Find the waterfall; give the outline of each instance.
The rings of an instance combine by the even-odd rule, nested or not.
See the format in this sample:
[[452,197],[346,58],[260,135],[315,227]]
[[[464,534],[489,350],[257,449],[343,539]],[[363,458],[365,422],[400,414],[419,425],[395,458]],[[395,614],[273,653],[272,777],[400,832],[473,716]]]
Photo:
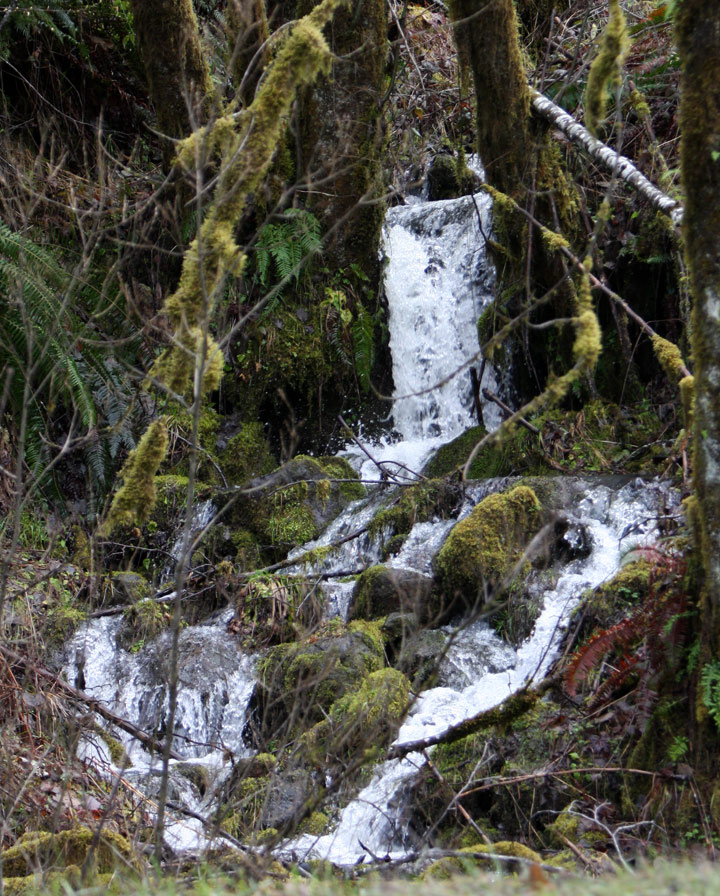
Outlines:
[[[382,249],[394,378],[393,435],[366,446],[367,452],[390,469],[419,472],[434,449],[475,424],[469,368],[480,364],[476,320],[493,296],[493,274],[487,262],[484,238],[490,227],[490,200],[478,196],[390,209],[385,222]],[[661,485],[637,481],[621,486],[574,479],[565,482],[567,520],[592,546],[588,554],[567,563],[539,598],[542,608],[530,638],[515,648],[506,644],[481,620],[459,631],[449,627],[441,632],[449,646],[440,666],[438,685],[417,695],[395,743],[402,744],[428,737],[495,705],[526,684],[546,674],[570,614],[584,590],[604,581],[617,570],[623,550],[655,540],[658,508],[674,500]],[[180,632],[180,683],[173,747],[186,761],[172,763],[172,798],[200,815],[212,816],[233,759],[249,755],[242,740],[259,657],[243,653],[227,628],[233,611],[227,610]],[[73,682],[82,663],[85,690],[120,715],[161,739],[167,715],[167,659],[170,633],[128,650],[119,645],[119,617],[89,620],[70,640],[64,649],[64,674]],[[368,785],[344,809],[331,832],[320,837],[300,836],[282,848],[297,855],[324,857],[341,864],[359,862],[368,854],[402,853],[413,845],[397,819],[403,791],[426,760],[418,754],[380,764]],[[379,488],[344,511],[317,540],[291,553],[285,572],[322,574],[328,615],[345,616],[354,583],[333,580],[332,575],[381,562],[381,544],[365,530],[388,494]],[[490,493],[507,487],[507,480],[469,484],[456,519],[417,523],[388,565],[431,575],[433,560],[453,525]],[[128,735],[119,734],[132,764],[125,775],[151,796],[157,791],[158,761]],[[170,813],[167,841],[177,852],[207,846],[201,824]],[[80,749],[87,760],[113,770],[108,749],[96,738],[85,738]],[[351,446],[346,450],[364,479],[379,480],[377,465]],[[361,531],[309,568],[298,560],[307,550],[336,543]],[[193,533],[206,527],[213,512],[207,501],[196,508]],[[482,416],[488,429],[498,425],[497,408],[485,404]],[[201,765],[207,784],[202,793],[195,784],[191,766]],[[483,384],[497,392],[494,370],[486,366]]]
[[[476,320],[494,298],[494,274],[486,256],[485,237],[491,230],[491,199],[483,193],[457,199],[400,206],[388,210],[382,234],[381,257],[384,268],[384,285],[389,311],[389,339],[393,365],[394,390],[392,412],[395,435],[371,446],[372,455],[392,468],[394,462],[418,472],[433,450],[478,422],[474,417],[470,367],[481,363]],[[500,422],[496,406],[484,404],[485,425],[494,429]],[[378,479],[378,471],[373,463],[363,459],[362,479]],[[483,380],[484,386],[495,389],[493,370],[487,366]]]

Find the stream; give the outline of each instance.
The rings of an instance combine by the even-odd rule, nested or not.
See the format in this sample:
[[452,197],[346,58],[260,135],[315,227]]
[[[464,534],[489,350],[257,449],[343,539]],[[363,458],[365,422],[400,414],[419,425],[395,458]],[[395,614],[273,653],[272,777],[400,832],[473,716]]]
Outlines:
[[[486,258],[484,236],[490,229],[490,199],[481,195],[389,209],[382,239],[395,389],[391,433],[363,450],[354,444],[345,453],[365,481],[382,478],[376,462],[399,476],[412,478],[437,448],[475,424],[468,366],[480,363],[476,320],[493,297],[494,277]],[[400,744],[427,737],[497,704],[531,680],[540,680],[550,667],[570,615],[584,590],[614,575],[626,551],[657,539],[656,518],[677,500],[661,482],[593,480],[568,477],[563,486],[568,541],[587,546],[534,585],[541,611],[530,638],[513,649],[484,622],[442,630],[448,645],[436,686],[419,694],[395,741]],[[251,754],[243,739],[260,653],[243,653],[228,629],[232,607],[182,630],[180,637],[180,686],[173,747],[185,759],[171,762],[170,800],[206,817],[211,817],[234,762]],[[117,645],[121,616],[88,621],[65,645],[62,663],[67,681],[77,683],[82,668],[84,690],[145,731],[163,738],[168,706],[169,631],[129,652]],[[425,758],[416,753],[379,765],[368,785],[344,808],[326,835],[298,837],[281,847],[284,854],[323,857],[339,864],[357,863],[370,853],[400,855],[414,847],[414,839],[401,823],[403,795]],[[285,572],[331,573],[379,563],[382,546],[366,533],[328,554],[312,568],[291,564],[307,549],[329,544],[366,526],[387,496],[380,487],[342,513],[316,541],[295,551]],[[431,574],[433,559],[453,525],[489,493],[508,487],[506,480],[469,484],[456,519],[417,524],[389,565]],[[130,759],[123,776],[152,798],[158,790],[159,762],[129,735],[116,732]],[[172,811],[166,833],[167,845],[179,854],[207,846],[202,823]],[[330,578],[322,584],[328,616],[345,616],[354,584]],[[102,738],[86,736],[79,746],[82,757],[110,774],[117,769]],[[503,392],[503,376],[486,366],[482,385]],[[497,407],[491,403],[482,410],[487,427],[499,425]],[[206,525],[211,508],[206,501],[196,509],[198,529]]]

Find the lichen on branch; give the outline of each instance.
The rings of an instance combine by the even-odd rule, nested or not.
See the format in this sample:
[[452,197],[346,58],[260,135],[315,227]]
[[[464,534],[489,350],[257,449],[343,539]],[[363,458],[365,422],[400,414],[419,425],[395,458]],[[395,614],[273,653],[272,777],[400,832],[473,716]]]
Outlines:
[[598,53],[591,66],[588,78],[585,99],[585,119],[588,130],[596,137],[598,128],[606,113],[608,90],[618,88],[622,81],[622,69],[624,61],[630,48],[630,44],[625,17],[618,0],[609,0],[609,19],[600,41]]

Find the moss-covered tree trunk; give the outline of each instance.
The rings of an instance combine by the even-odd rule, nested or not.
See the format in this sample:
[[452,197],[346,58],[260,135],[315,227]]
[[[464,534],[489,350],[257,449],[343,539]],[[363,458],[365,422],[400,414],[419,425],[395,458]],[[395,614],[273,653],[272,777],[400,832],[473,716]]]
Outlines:
[[494,0],[480,5],[474,0],[451,0],[450,8],[455,25],[455,35],[462,62],[472,72],[477,102],[477,129],[479,150],[490,184],[516,199],[523,199],[527,186],[528,165],[532,160],[530,126],[530,95],[525,75],[518,33],[518,21],[512,0]]
[[[685,196],[684,239],[693,302],[692,325],[695,395],[694,424],[694,483],[697,536],[700,542],[704,583],[700,625],[704,662],[720,659],[720,76],[720,4],[699,0],[684,0],[677,10],[676,35],[682,63],[681,118],[681,170]],[[719,768],[716,741],[699,760]],[[699,721],[703,722],[704,708],[701,702],[698,706]]]
[[264,0],[228,0],[226,12],[226,23],[229,59],[228,69],[233,79],[235,89],[239,90],[241,102],[246,106],[252,102],[258,82],[268,60],[268,51],[266,44],[269,34],[267,15]]
[[212,89],[208,67],[201,44],[197,20],[191,0],[130,0],[137,44],[145,70],[151,99],[155,107],[159,130],[171,138],[178,139],[189,135],[199,124],[203,108]]
[[[571,241],[577,232],[577,195],[573,182],[566,176],[558,148],[552,143],[546,124],[533,117],[520,37],[520,21],[513,0],[493,0],[480,4],[473,0],[451,0],[450,7],[461,63],[472,72],[476,97],[478,149],[490,184],[508,196],[547,227]],[[496,236],[502,250],[495,253],[503,312],[513,318],[536,298],[553,289],[553,300],[541,313],[551,316],[567,316],[575,310],[573,286],[564,276],[563,261],[517,211],[509,210],[506,203],[496,203],[494,215]],[[558,373],[572,363],[572,338],[569,330],[549,352],[545,336],[527,335],[523,363],[516,365],[518,372],[534,370],[534,376],[518,384],[522,392],[529,393],[542,387],[548,374]],[[553,369],[553,358],[560,361],[557,371]]]
[[[306,182],[308,204],[321,221],[328,236],[325,259],[329,267],[340,270],[356,263],[371,277],[377,270],[377,249],[383,212],[382,157],[385,135],[381,106],[385,85],[385,67],[387,56],[387,17],[386,0],[354,0],[348,9],[340,12],[329,27],[329,41],[335,57],[330,75],[304,94],[298,113],[298,170],[300,179]],[[313,0],[299,0],[298,15],[315,5]]]

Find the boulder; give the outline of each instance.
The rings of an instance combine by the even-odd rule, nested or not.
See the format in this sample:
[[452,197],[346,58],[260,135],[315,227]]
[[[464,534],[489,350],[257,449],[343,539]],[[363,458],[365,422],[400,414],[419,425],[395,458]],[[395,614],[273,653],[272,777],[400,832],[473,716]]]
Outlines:
[[434,619],[436,607],[433,579],[414,570],[379,565],[365,570],[358,578],[353,593],[348,611],[348,619],[374,619],[386,616],[391,613],[413,613],[422,624]]

